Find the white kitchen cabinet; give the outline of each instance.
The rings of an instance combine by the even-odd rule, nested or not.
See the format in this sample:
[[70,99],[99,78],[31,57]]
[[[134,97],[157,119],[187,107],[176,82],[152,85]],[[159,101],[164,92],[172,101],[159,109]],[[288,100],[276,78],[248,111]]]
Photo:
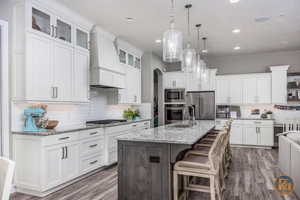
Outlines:
[[72,92],[73,90],[73,95],[72,95],[75,100],[81,102],[88,102],[89,100],[89,52],[85,50],[77,49],[75,49],[75,53],[73,74],[73,78],[74,76]]
[[242,104],[267,104],[271,103],[271,73],[262,73],[260,74],[249,74],[233,75],[229,75],[217,76],[216,83],[216,104],[224,104],[228,105],[233,104],[237,105]]
[[63,182],[66,182],[73,179],[77,177],[79,173],[79,160],[80,150],[79,152],[80,147],[80,143],[78,142],[74,143],[71,143],[66,145],[65,150],[65,159],[63,160],[62,167]]
[[187,86],[187,77],[186,73],[182,72],[166,72],[168,73],[164,73],[163,81],[164,83],[164,88],[186,88]]
[[60,101],[72,101],[72,87],[73,75],[72,71],[74,59],[74,49],[71,47],[67,45],[63,45],[57,42],[55,42],[54,47],[54,56],[53,63],[54,61],[53,70],[53,85],[55,89],[55,100]]
[[54,92],[52,62],[53,64],[53,46],[51,40],[48,38],[40,37],[36,35],[32,34],[27,34],[26,39],[27,43],[26,48],[27,55],[25,76],[24,78],[24,74],[18,74],[20,75],[15,77],[24,80],[26,76],[26,82],[25,95],[25,100],[37,100],[46,101],[53,100],[55,96]]
[[241,104],[239,103],[243,102],[243,80],[238,77],[233,77],[230,79],[229,88],[229,100],[230,104]]
[[239,145],[260,146],[270,147],[274,146],[274,132],[273,123],[275,123],[271,120],[234,120],[232,124],[232,126],[230,138],[230,143],[232,144]]
[[257,88],[256,77],[248,77],[244,79],[243,80],[243,103],[247,104],[251,104],[258,103],[257,100]]
[[45,159],[45,167],[46,167],[45,172],[45,176],[44,183],[41,185],[44,185],[43,189],[46,190],[56,186],[62,183],[63,177],[63,164],[64,150],[65,146],[63,145],[56,145],[54,146],[46,147],[44,151],[45,151],[44,155]]
[[233,144],[243,144],[243,126],[241,125],[234,125],[231,127],[230,138],[230,143]]
[[[40,101],[69,102],[87,102],[86,94],[88,93],[88,85],[80,87],[81,92],[85,94],[85,98],[76,93],[72,90],[79,85],[73,85],[78,78],[81,80],[86,79],[87,72],[80,74],[84,77],[75,76],[76,72],[75,59],[75,48],[79,48],[80,44],[89,55],[88,45],[89,41],[89,35],[87,30],[91,29],[92,24],[64,7],[60,4],[53,1],[39,1],[35,0],[27,1],[23,0],[15,4],[14,9],[14,16],[13,20],[15,29],[14,33],[13,56],[12,75],[13,91],[12,96],[13,100]],[[79,27],[87,27],[80,29],[85,31],[78,32]]]
[[287,104],[287,81],[288,83],[287,77],[287,73],[289,66],[287,65],[285,66],[271,66],[270,68],[272,76],[272,83],[271,81],[272,89],[272,103],[275,104]]
[[257,127],[253,126],[247,126],[247,125],[243,127],[243,143],[241,144],[250,145],[258,145],[258,140]]
[[216,82],[216,104],[230,104],[229,100],[229,95],[230,79],[222,77],[218,77]]

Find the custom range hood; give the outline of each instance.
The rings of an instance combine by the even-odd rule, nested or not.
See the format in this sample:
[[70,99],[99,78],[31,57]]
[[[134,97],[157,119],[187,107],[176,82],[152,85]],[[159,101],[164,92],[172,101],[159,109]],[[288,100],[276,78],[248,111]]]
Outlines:
[[112,34],[104,30],[98,26],[94,26],[91,33],[91,58],[90,83],[91,87],[106,88],[118,88],[120,89],[125,88],[125,71],[121,66],[119,62],[118,49],[116,45],[116,37]]

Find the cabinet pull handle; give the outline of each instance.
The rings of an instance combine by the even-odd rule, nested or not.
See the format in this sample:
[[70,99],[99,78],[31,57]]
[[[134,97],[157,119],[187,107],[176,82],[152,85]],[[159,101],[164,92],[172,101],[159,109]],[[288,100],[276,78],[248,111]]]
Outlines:
[[71,138],[69,137],[62,137],[64,138],[59,138],[59,140],[65,140]]
[[94,148],[94,147],[98,146],[98,144],[94,144],[89,146],[90,148]]
[[148,125],[148,122],[145,122],[144,125]]
[[91,165],[95,164],[99,161],[97,160],[90,162],[90,166]]
[[62,161],[65,157],[65,147],[62,147]]
[[55,98],[55,87],[51,87],[52,91],[52,98]]
[[132,127],[136,127],[138,125],[135,124],[133,125],[132,126]]
[[94,135],[98,133],[99,132],[91,132],[90,135]]
[[67,160],[68,156],[68,147],[65,147],[66,151],[66,157],[65,157]]
[[51,32],[50,30],[51,34],[51,37],[54,37],[54,25],[49,26],[51,27]]
[[55,98],[58,98],[58,87],[55,87]]
[[58,29],[56,25],[55,27],[55,38],[59,37],[58,36],[58,33],[57,35]]

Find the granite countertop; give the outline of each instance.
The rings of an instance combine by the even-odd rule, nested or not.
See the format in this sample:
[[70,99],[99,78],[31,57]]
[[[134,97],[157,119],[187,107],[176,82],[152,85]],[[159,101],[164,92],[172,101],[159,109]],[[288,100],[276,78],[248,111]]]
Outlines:
[[215,121],[211,120],[207,121],[196,121],[196,125],[192,127],[184,128],[180,128],[176,127],[176,125],[185,123],[181,122],[175,124],[167,125],[145,130],[142,130],[137,132],[124,135],[117,137],[118,140],[123,141],[130,141],[145,142],[164,143],[179,144],[183,144],[192,145],[205,135],[206,135],[208,131],[212,129],[215,125]]
[[49,130],[45,132],[30,132],[18,131],[14,131],[11,133],[16,134],[24,135],[45,136],[54,135],[66,133],[71,132],[87,130],[91,129],[102,128],[118,126],[123,125],[140,122],[152,120],[150,119],[142,119],[138,120],[129,120],[125,122],[121,122],[109,124],[80,124],[71,126],[61,127],[55,129]]
[[275,121],[275,119],[260,118],[251,118],[247,117],[249,118],[245,117],[241,117],[237,118],[216,118],[217,121],[219,119],[224,120],[231,120],[229,119],[236,120],[268,120]]

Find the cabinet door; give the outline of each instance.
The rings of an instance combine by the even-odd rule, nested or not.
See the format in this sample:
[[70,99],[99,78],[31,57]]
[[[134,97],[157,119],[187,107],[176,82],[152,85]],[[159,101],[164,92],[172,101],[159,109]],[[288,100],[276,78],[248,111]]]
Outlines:
[[216,92],[216,103],[219,104],[228,104],[229,102],[229,84],[230,84],[229,80],[224,78],[225,79],[221,78],[223,79],[217,79]]
[[271,77],[267,77],[263,78],[257,78],[257,99],[258,103],[262,103],[267,104],[271,103]]
[[243,144],[243,127],[241,126],[232,126],[230,134],[230,143],[233,144]]
[[78,49],[75,49],[75,56],[74,60],[75,60],[73,73],[74,71],[73,80],[73,95],[72,99],[75,101],[81,101],[83,102],[88,101],[89,95],[89,79],[88,81],[89,73],[89,54],[87,51],[83,51]]
[[258,145],[258,135],[257,128],[254,126],[246,126],[245,128],[244,126],[243,133],[243,144],[248,145]]
[[86,30],[82,29],[78,27],[76,29],[76,46],[85,50],[88,50],[89,48],[89,32]]
[[63,181],[63,173],[62,169],[63,167],[64,151],[64,147],[60,145],[59,146],[49,147],[45,149],[44,157],[45,161],[45,170],[43,173],[45,174],[44,179],[44,189],[46,190],[56,186],[62,183]]
[[79,157],[80,153],[79,151],[80,145],[77,143],[73,143],[75,144],[68,144],[65,148],[65,158],[63,161],[62,166],[62,170],[63,180],[66,181],[70,180],[78,176],[79,174]]
[[72,32],[72,27],[71,23],[59,18],[56,19],[56,24],[54,33],[54,37],[58,39],[58,41],[62,41],[68,44],[72,44],[73,42],[73,34],[72,36],[73,30]]
[[54,26],[50,26],[52,25],[52,17],[53,15],[45,9],[35,5],[32,7],[31,8],[31,12],[30,19],[28,20],[30,28],[31,31],[41,36],[46,36],[53,37],[54,30]]
[[249,104],[257,103],[257,82],[255,77],[250,77],[252,78],[247,78],[243,79],[243,99],[244,103]]
[[257,127],[258,132],[259,136],[259,145],[268,146],[274,146],[274,132],[273,127]]
[[51,100],[54,96],[52,87],[53,75],[52,67],[53,65],[53,45],[52,40],[44,37],[40,37],[34,34],[28,33],[27,36],[26,55],[27,53],[26,60],[26,100]]
[[243,102],[243,82],[242,80],[237,78],[238,77],[235,77],[230,80],[229,94],[229,98],[230,104],[242,104]]
[[72,99],[72,82],[73,54],[74,50],[72,47],[55,42],[54,53],[54,85],[56,90],[55,93],[55,99],[59,101],[71,101]]
[[177,72],[179,73],[176,73],[174,79],[175,77],[176,87],[177,88],[186,88],[186,74],[181,72]]

